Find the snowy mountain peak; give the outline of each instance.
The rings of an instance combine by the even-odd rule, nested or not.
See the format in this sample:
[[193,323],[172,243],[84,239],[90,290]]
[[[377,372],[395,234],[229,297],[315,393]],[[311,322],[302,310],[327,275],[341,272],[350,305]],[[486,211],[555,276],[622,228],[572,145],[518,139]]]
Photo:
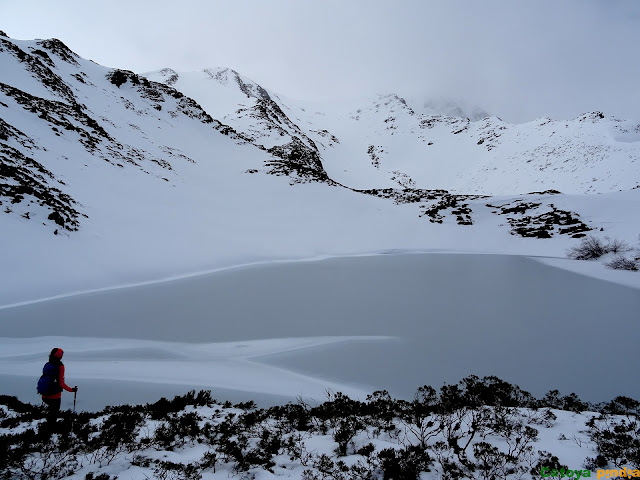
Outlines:
[[53,38],[53,39],[38,40],[36,44],[52,53],[64,61],[70,64],[77,66],[79,65],[77,61],[80,57],[76,53],[72,51],[61,41],[57,39]]
[[477,106],[471,105],[465,102],[459,100],[455,101],[450,99],[438,98],[440,99],[430,99],[423,102],[421,113],[429,115],[441,115],[451,117],[456,117],[469,119],[471,121],[478,121],[483,119],[492,115],[483,109]]
[[589,121],[594,123],[599,121],[605,118],[605,117],[603,113],[599,111],[594,111],[596,112],[588,112],[581,115],[575,119],[581,122]]
[[166,84],[172,86],[178,81],[179,77],[178,73],[174,70],[170,68],[165,68],[156,73],[161,77],[156,81],[161,81]]
[[389,107],[392,109],[398,109],[406,111],[410,116],[415,114],[414,108],[410,107],[406,100],[402,97],[398,96],[397,94],[391,93],[392,94],[380,95],[380,100],[384,106]]
[[233,69],[225,68],[208,68],[203,70],[211,79],[213,79],[222,85],[235,84],[246,96],[250,98],[252,97],[267,101],[272,99],[266,90],[255,82],[241,75]]

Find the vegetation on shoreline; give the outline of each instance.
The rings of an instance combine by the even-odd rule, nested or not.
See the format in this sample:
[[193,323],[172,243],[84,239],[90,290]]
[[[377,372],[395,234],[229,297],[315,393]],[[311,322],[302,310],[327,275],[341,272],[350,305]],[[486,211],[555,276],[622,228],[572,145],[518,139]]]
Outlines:
[[[637,271],[640,269],[640,246],[636,249],[630,246],[627,242],[606,237],[604,241],[594,235],[589,235],[581,240],[580,244],[570,248],[567,252],[567,256],[572,259],[579,260],[594,260],[609,254],[614,254],[612,258],[604,264],[611,269]],[[632,254],[630,259],[624,254]]]
[[[584,468],[640,467],[640,402],[623,396],[596,406],[580,400],[575,394],[563,395],[553,390],[540,399],[496,377],[467,377],[454,385],[445,385],[438,391],[429,386],[420,387],[411,401],[394,399],[385,391],[374,392],[364,401],[354,400],[340,393],[329,393],[326,402],[314,406],[302,401],[260,410],[253,402],[234,404],[215,401],[207,390],[145,405],[108,407],[100,412],[65,413],[58,432],[49,438],[43,427],[45,412],[41,407],[23,403],[12,397],[0,395],[0,479],[78,478],[110,480],[111,474],[139,468],[145,478],[176,479],[215,478],[215,473],[253,479],[259,471],[308,479],[418,479],[421,472],[432,472],[439,479],[487,479],[536,478],[542,467],[562,469],[557,453],[545,451],[536,445],[540,431],[552,428],[560,414],[582,415],[584,436],[572,440],[588,448]],[[192,450],[186,460],[177,453]]]

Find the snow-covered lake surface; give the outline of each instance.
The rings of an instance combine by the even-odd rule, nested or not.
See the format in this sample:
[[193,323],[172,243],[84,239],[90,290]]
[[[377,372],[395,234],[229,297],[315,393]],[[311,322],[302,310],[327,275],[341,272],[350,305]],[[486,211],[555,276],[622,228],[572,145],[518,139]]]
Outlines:
[[[24,401],[38,402],[34,386],[51,347],[64,348],[68,384],[79,385],[78,408],[96,410],[107,404],[148,402],[194,389],[211,389],[218,400],[256,400],[262,404],[279,403],[300,396],[322,400],[327,388],[363,398],[374,390],[387,389],[394,396],[411,397],[417,386],[454,383],[467,375],[496,375],[539,396],[552,388],[596,402],[622,395],[640,398],[635,357],[640,343],[640,291],[556,268],[522,256],[442,254],[407,254],[352,257],[248,266],[161,283],[89,293],[0,309],[0,382],[3,394],[16,395]],[[65,394],[67,408],[73,396]]]

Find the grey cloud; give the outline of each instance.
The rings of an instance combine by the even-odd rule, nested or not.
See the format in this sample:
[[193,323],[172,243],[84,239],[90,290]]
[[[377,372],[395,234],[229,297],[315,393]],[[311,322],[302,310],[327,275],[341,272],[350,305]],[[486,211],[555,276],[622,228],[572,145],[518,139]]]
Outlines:
[[616,116],[638,118],[640,110],[640,67],[635,50],[640,43],[640,5],[636,2],[611,2],[604,0],[587,0],[518,2],[494,1],[399,1],[363,0],[310,2],[290,0],[227,2],[218,1],[148,2],[51,2],[27,0],[17,5],[0,5],[4,31],[17,38],[58,37],[83,56],[109,66],[145,71],[169,66],[177,70],[196,70],[212,66],[229,66],[269,88],[289,96],[314,100],[338,99],[393,91],[403,95],[458,98],[476,104],[508,120],[523,121],[542,116],[565,118],[596,109]]

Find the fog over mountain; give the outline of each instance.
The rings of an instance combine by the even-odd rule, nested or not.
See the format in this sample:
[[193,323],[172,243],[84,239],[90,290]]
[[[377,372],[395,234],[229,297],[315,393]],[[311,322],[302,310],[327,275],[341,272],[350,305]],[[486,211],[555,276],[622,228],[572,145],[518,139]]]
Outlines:
[[640,65],[635,60],[635,46],[640,44],[640,8],[636,2],[615,2],[587,0],[519,2],[485,1],[440,2],[406,1],[391,3],[378,0],[307,2],[249,0],[237,5],[230,2],[190,0],[179,4],[163,0],[154,3],[113,1],[103,5],[85,4],[64,0],[54,4],[40,0],[26,0],[19,2],[3,2],[0,6],[3,29],[14,38],[61,38],[78,54],[107,66],[141,72],[158,70],[167,66],[182,72],[197,71],[208,66],[231,67],[268,88],[298,99],[318,101],[343,100],[393,92],[403,97],[416,96],[462,100],[481,108],[509,122],[520,123],[546,117],[558,120],[575,117],[587,111],[601,111],[607,116],[640,120],[640,91],[637,87]]

